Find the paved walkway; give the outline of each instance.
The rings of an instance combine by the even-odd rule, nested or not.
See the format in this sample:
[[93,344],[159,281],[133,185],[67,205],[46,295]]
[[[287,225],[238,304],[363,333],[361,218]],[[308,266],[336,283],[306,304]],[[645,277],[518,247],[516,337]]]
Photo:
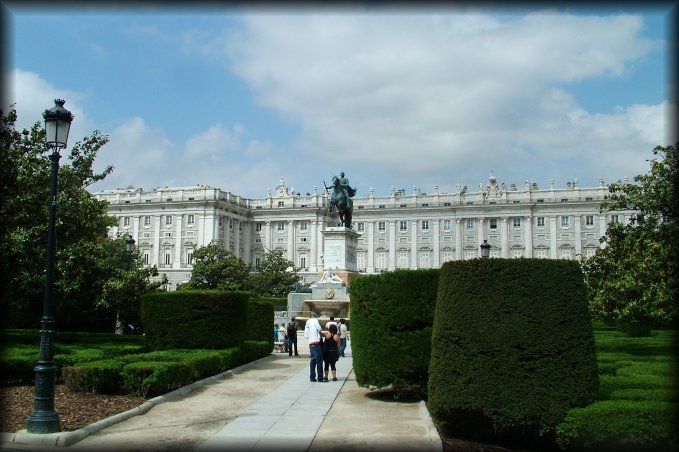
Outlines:
[[352,369],[351,347],[347,347],[346,356],[337,362],[338,382],[314,383],[309,381],[308,348],[300,336],[300,357],[290,357],[286,354],[275,354],[151,400],[143,406],[98,422],[77,431],[42,435],[24,433],[3,434],[0,450],[11,451],[72,449],[76,450],[177,451],[193,450],[203,452],[222,450],[257,451],[383,450],[442,450],[441,442],[423,402],[396,402],[386,391],[370,391],[357,385]]

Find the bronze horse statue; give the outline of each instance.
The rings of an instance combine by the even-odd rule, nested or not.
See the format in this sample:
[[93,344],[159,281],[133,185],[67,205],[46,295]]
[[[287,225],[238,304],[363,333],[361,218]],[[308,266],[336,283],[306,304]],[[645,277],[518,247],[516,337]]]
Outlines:
[[[339,179],[335,176],[333,176],[332,194],[330,192],[329,210],[331,211],[338,210],[340,221],[340,225],[350,229],[352,224],[353,201],[347,194],[346,190],[344,190],[340,183]],[[327,186],[326,189],[330,190]]]

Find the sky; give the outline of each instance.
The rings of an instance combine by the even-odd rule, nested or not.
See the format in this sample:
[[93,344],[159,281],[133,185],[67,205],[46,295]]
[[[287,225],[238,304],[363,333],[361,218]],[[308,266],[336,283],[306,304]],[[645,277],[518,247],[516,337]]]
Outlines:
[[222,7],[210,4],[188,7],[94,3],[56,9],[40,4],[4,2],[6,92],[3,111],[13,104],[18,114],[17,129],[42,121],[42,113],[61,97],[74,116],[68,147],[97,130],[111,139],[98,153],[95,171],[113,165],[113,174],[88,188],[91,192],[128,187],[151,188],[206,185],[249,198],[262,198],[284,178],[286,185],[303,195],[330,183],[331,176],[343,170],[359,196],[387,196],[395,189],[445,193],[466,185],[473,192],[493,174],[499,182],[523,187],[524,181],[560,188],[577,178],[581,187],[591,187],[648,172],[653,147],[673,144],[671,124],[675,84],[670,53],[672,4],[579,6],[466,8],[449,6],[427,7]]

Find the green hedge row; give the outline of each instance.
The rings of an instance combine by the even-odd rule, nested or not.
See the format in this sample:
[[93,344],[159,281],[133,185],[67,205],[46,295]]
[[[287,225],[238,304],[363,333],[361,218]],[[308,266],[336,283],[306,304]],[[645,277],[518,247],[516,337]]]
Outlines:
[[557,427],[557,443],[562,449],[576,450],[645,451],[677,450],[679,439],[677,435],[677,404],[666,402],[630,400],[604,400],[585,407],[571,410],[562,424]]
[[153,292],[143,295],[141,299],[141,314],[147,346],[152,349],[201,348],[208,348],[220,349],[239,346],[247,337],[247,325],[249,296],[249,292],[238,292],[191,290],[171,292]]
[[270,345],[270,350],[274,348],[272,328],[274,321],[274,305],[269,301],[252,300],[248,306],[247,333],[248,331],[247,339],[255,341],[267,341]]
[[576,261],[532,259],[477,259],[448,262],[442,266],[433,332],[428,399],[431,414],[449,434],[493,439],[508,444],[529,444],[540,445],[553,443],[554,431],[571,408],[587,405],[595,400],[598,388],[598,375],[594,339],[582,273]]
[[[56,380],[61,380],[61,371],[64,367],[76,364],[134,354],[144,350],[143,345],[130,345],[123,343],[119,345],[107,345],[96,348],[80,345],[74,345],[54,344],[54,361],[57,368]],[[2,370],[2,383],[18,384],[31,384],[34,380],[35,375],[34,370],[39,358],[39,346],[35,344],[30,345],[20,344],[16,344],[6,348],[0,359],[0,366]]]
[[139,395],[145,397],[159,395],[206,377],[217,374],[267,355],[271,352],[268,343],[264,341],[245,341],[241,347],[218,350],[166,350],[120,357],[116,359],[99,360],[65,367],[62,371],[64,380],[68,387],[74,391],[113,394],[125,393]]
[[595,450],[679,450],[679,369],[676,354],[677,332],[664,330],[653,331],[650,337],[630,338],[610,328],[597,328],[597,342],[599,367],[601,376],[599,395],[600,400],[589,406],[571,410],[562,424],[557,427],[556,443],[562,448],[568,450],[590,449]]
[[426,397],[431,349],[431,339],[433,319],[439,276],[439,269],[421,270],[400,270],[373,276],[361,276],[352,280],[350,306],[352,326],[351,335],[354,371],[358,385],[377,388],[391,386],[395,389],[398,397]]

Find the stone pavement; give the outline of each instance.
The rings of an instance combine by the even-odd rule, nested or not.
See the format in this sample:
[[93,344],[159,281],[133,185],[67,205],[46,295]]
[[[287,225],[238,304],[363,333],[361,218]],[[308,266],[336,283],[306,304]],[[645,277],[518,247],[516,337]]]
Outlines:
[[40,435],[25,433],[3,434],[0,444],[1,451],[57,450],[138,451],[179,451],[192,450],[203,452],[222,450],[281,451],[360,450],[380,451],[385,450],[442,450],[441,441],[423,402],[396,402],[386,391],[372,391],[358,386],[352,368],[351,348],[349,343],[345,356],[337,362],[338,382],[314,383],[309,381],[308,347],[301,335],[298,341],[300,357],[277,353],[150,400],[140,407],[98,422],[77,431]]

